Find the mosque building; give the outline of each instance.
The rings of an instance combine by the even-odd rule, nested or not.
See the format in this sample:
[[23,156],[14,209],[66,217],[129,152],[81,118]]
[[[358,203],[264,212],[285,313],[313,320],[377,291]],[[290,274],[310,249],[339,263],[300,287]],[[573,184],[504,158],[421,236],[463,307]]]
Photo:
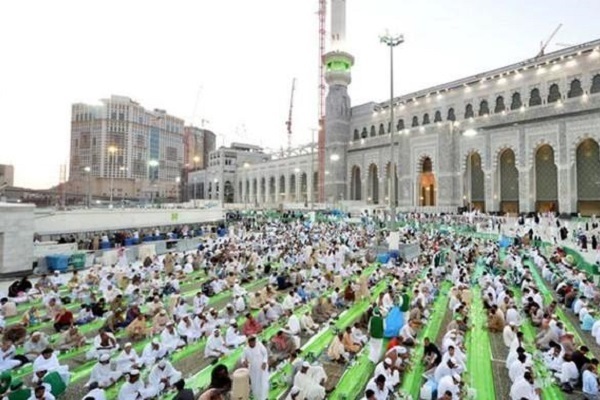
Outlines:
[[[390,121],[390,101],[374,102],[352,106],[348,91],[354,57],[345,51],[345,0],[332,0],[330,52],[325,55],[327,87],[325,131],[325,201],[330,204],[342,201],[360,204],[387,205],[395,198],[399,210],[452,211],[465,207],[490,212],[510,212],[557,211],[562,213],[600,214],[600,40],[584,43],[455,81],[396,97],[393,101],[394,122]],[[279,157],[257,157],[255,163],[230,161],[226,168],[233,169],[222,182],[230,188],[227,198],[231,202],[265,206],[286,203],[309,203],[316,200],[318,175],[317,152],[313,146],[306,146]],[[213,191],[208,195],[207,184],[224,170],[218,163],[189,176],[204,186],[197,197],[223,200],[224,192]],[[390,150],[392,140],[395,146],[393,163]]]

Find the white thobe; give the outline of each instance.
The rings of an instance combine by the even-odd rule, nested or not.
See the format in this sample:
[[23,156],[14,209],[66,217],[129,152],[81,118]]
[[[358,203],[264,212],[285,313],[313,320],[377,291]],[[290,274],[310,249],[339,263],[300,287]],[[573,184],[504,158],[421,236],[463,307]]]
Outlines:
[[384,390],[380,390],[375,382],[375,378],[374,378],[367,384],[366,389],[371,389],[374,393],[375,399],[378,400],[387,400],[389,396],[389,390],[386,384],[383,389]]
[[532,400],[538,400],[540,399],[535,390],[534,386],[528,382],[524,378],[520,378],[512,384],[510,392],[511,400],[519,400],[523,399]]
[[396,370],[393,371],[389,368],[385,368],[385,362],[380,362],[375,369],[374,376],[376,377],[380,375],[384,375],[386,379],[385,385],[393,392],[395,386],[400,382],[399,372]]
[[70,379],[70,375],[68,366],[59,364],[56,354],[52,354],[50,358],[46,359],[41,355],[36,358],[33,364],[33,371],[45,370],[49,373],[54,371],[58,373],[65,384],[68,385]]
[[172,333],[166,328],[161,332],[161,343],[167,352],[170,353],[185,345],[184,341],[180,337],[179,335],[174,329]]
[[100,388],[97,388],[90,391],[83,397],[84,399],[91,398],[95,400],[106,400],[106,395],[104,390]]
[[164,369],[159,368],[159,366],[155,365],[150,372],[148,379],[149,385],[153,386],[156,392],[159,393],[163,392],[166,388],[165,383],[161,381],[164,379],[168,380],[170,386],[174,385],[178,381],[182,378],[181,372],[175,369],[170,362],[166,361],[166,364]]
[[141,358],[142,363],[147,367],[148,367],[156,363],[160,359],[166,356],[167,353],[165,347],[161,344],[157,350],[153,349],[152,343],[148,343],[144,348]]
[[138,357],[137,352],[133,349],[131,349],[128,355],[124,349],[115,360],[116,365],[116,369],[123,374],[128,373],[132,369],[134,365],[138,365],[141,364],[140,358]]
[[201,313],[209,302],[209,298],[204,294],[201,294],[198,298],[198,296],[194,297],[193,302],[194,313],[197,314]]
[[120,371],[116,371],[112,370],[110,363],[106,364],[97,363],[93,368],[90,374],[90,378],[87,384],[88,385],[92,382],[97,382],[99,387],[103,388],[111,385],[119,379],[122,375]]
[[229,351],[226,346],[222,336],[217,336],[211,335],[208,339],[205,348],[204,357],[220,357],[221,355],[229,353]]
[[516,337],[516,334],[512,329],[510,325],[506,325],[503,330],[503,340],[506,347],[510,347],[511,344]]
[[579,377],[579,372],[574,361],[564,362],[563,361],[560,372],[556,376],[560,379],[561,383],[571,383],[572,385],[576,384]]
[[232,347],[236,347],[246,342],[246,336],[244,335],[240,335],[236,327],[231,326],[227,329],[225,337],[225,342],[226,346]]
[[301,341],[300,340],[301,327],[299,318],[296,315],[292,314],[289,319],[287,325],[288,329],[287,333],[289,334],[291,338],[294,342],[296,348],[300,348]]
[[449,375],[442,378],[438,384],[437,392],[438,394],[438,399],[441,398],[446,391],[451,391],[453,400],[459,398],[459,387],[454,382],[452,376]]
[[194,329],[194,324],[190,321],[189,325],[183,320],[182,320],[178,323],[177,328],[178,334],[183,337],[186,337],[188,342],[195,341],[200,338],[201,335],[200,332]]
[[324,400],[326,393],[325,389],[308,374],[308,371],[304,373],[300,371],[295,376],[293,385],[300,389],[300,395],[306,400]]
[[118,400],[137,400],[141,399],[144,400],[149,399],[156,396],[157,393],[155,392],[153,387],[146,387],[144,383],[141,378],[133,384],[129,382],[125,382],[121,388],[118,395]]
[[[250,375],[251,386],[251,390],[254,400],[266,400],[269,392],[268,354],[264,345],[258,341],[253,348],[248,346],[244,350],[242,360],[247,363]],[[263,370],[263,364],[265,367]]]
[[6,352],[0,349],[0,372],[3,372],[19,366],[21,362],[12,358],[15,354],[16,350],[14,345],[11,346]]

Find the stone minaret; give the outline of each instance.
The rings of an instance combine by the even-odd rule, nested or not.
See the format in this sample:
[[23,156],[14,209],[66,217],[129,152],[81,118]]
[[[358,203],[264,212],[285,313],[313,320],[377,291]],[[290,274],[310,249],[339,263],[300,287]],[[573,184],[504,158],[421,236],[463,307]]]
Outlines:
[[351,103],[348,95],[347,88],[351,81],[351,68],[354,63],[354,57],[346,51],[345,21],[346,17],[346,0],[331,0],[331,20],[330,51],[323,56],[326,67],[325,79],[328,87],[326,102],[325,131],[325,200],[330,203],[345,199],[347,195],[346,183],[347,179],[346,150],[351,137],[350,129],[351,111]]

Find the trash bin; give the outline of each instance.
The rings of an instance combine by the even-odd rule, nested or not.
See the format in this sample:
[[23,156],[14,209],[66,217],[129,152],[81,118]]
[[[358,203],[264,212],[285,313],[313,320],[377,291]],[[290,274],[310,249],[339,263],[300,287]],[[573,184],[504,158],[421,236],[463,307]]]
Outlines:
[[70,263],[73,267],[75,269],[82,269],[85,267],[86,259],[86,253],[80,252],[82,253],[75,253],[71,255]]
[[67,255],[51,255],[46,257],[46,261],[48,268],[48,270],[53,272],[57,270],[62,272],[67,271],[70,257]]

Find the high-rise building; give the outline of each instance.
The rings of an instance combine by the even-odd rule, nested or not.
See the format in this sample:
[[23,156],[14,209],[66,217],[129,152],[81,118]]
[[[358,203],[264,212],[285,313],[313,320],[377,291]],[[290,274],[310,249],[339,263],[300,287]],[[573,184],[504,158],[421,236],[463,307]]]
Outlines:
[[107,198],[113,197],[114,200],[151,198],[176,199],[178,195],[179,180],[184,163],[184,121],[160,109],[148,110],[128,97],[112,95],[109,99],[102,99],[99,105],[77,103],[72,105],[69,193]]
[[3,185],[10,186],[14,186],[14,168],[12,165],[0,164],[0,187],[5,186]]
[[184,129],[184,141],[185,145],[184,160],[184,164],[189,171],[201,169],[205,169],[208,164],[208,157],[209,153],[215,150],[216,142],[216,137],[214,133],[206,129],[200,128],[193,126],[186,126]]

